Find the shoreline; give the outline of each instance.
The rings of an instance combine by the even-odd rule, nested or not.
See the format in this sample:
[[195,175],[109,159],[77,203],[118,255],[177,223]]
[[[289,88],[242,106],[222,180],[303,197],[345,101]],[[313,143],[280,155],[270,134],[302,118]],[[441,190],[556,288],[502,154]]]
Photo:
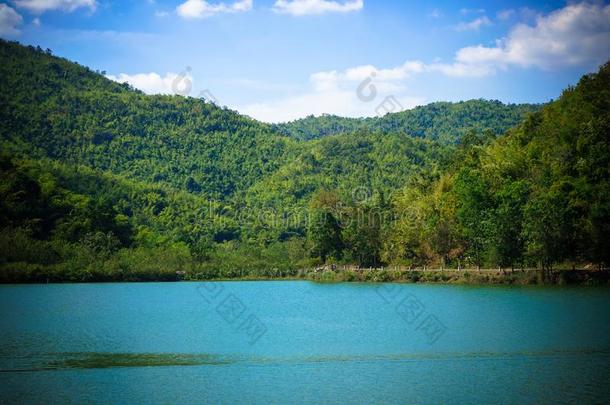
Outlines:
[[237,277],[215,277],[201,273],[169,272],[155,277],[150,275],[134,274],[115,274],[109,277],[101,277],[94,275],[88,279],[70,279],[64,275],[28,274],[25,279],[23,274],[2,274],[0,284],[8,285],[43,284],[109,283],[190,282],[228,282],[251,281],[309,281],[317,283],[384,283],[417,284],[474,285],[573,285],[596,286],[610,285],[610,270],[536,270],[460,269],[442,269],[422,270],[394,269],[336,270],[303,270],[287,271],[285,276],[246,275]]
[[314,281],[334,281],[333,277],[337,282],[385,282],[439,284],[474,285],[610,285],[610,270],[514,270],[490,269],[446,270],[435,269],[433,270],[386,270],[362,272],[337,272],[317,273],[314,277]]

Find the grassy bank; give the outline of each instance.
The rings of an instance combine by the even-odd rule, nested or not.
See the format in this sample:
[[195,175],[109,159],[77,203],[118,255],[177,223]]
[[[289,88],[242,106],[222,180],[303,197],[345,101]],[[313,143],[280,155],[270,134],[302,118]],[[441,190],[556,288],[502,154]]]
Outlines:
[[542,270],[515,271],[507,270],[482,271],[472,270],[455,271],[423,270],[414,271],[404,270],[383,270],[355,271],[349,270],[347,271],[330,271],[317,273],[313,272],[307,274],[308,279],[319,282],[386,282],[419,283],[462,284],[492,284],[515,285],[565,285],[570,284],[601,285],[610,283],[610,271],[606,270],[597,271],[587,270],[559,270],[542,272]]
[[474,269],[458,270],[440,270],[376,269],[360,270],[347,268],[330,270],[310,269],[272,268],[234,270],[228,271],[204,267],[192,268],[176,271],[157,267],[153,268],[149,267],[140,269],[112,269],[115,271],[90,271],[66,272],[66,268],[26,264],[18,265],[12,264],[0,266],[0,283],[48,283],[81,282],[167,282],[190,281],[252,281],[275,280],[305,280],[324,283],[353,282],[386,282],[409,283],[520,285],[567,285],[571,284],[592,285],[610,284],[610,270],[555,270],[551,271],[533,270],[478,270]]

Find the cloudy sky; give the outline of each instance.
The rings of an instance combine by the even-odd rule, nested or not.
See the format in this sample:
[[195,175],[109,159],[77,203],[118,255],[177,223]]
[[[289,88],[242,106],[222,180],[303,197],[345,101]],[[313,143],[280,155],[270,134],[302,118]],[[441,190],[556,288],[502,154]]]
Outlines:
[[455,101],[475,98],[498,99],[504,102],[544,102],[559,96],[561,90],[610,59],[610,4],[600,1],[578,2],[552,1],[494,1],[326,0],[120,0],[0,0],[0,37],[52,49],[54,53],[101,71],[114,80],[126,81],[148,93],[177,93],[195,97],[202,96],[264,121],[276,122],[325,113],[347,116],[371,116],[440,100]]

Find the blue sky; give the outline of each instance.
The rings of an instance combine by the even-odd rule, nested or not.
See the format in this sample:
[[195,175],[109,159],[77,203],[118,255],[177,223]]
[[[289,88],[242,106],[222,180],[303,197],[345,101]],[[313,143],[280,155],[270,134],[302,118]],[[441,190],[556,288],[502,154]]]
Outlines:
[[0,37],[53,49],[54,53],[107,73],[114,80],[127,81],[149,93],[178,93],[217,99],[218,103],[265,121],[283,121],[311,114],[332,113],[347,116],[371,116],[440,100],[455,101],[475,98],[498,99],[504,102],[544,102],[559,96],[563,89],[610,58],[610,5],[604,2],[525,1],[449,1],[429,2],[377,0],[332,1],[328,0],[176,0],[10,0],[0,2]]

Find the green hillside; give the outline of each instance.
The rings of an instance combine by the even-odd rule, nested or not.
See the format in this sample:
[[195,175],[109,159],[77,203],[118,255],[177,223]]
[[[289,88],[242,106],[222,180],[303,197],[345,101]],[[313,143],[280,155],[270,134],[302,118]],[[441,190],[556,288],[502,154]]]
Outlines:
[[395,132],[448,144],[457,144],[465,134],[473,130],[479,131],[490,130],[495,136],[500,135],[523,120],[526,115],[539,110],[541,106],[530,104],[504,104],[498,101],[476,100],[471,100],[457,103],[438,102],[397,113],[393,113],[377,118],[347,118],[330,115],[325,115],[318,117],[313,116],[274,126],[279,132],[300,140],[309,140],[342,133],[351,133],[361,131],[372,131],[386,134]]
[[272,133],[267,125],[198,99],[173,96],[150,96],[111,81],[87,68],[52,56],[48,52],[1,41],[0,46],[0,101],[1,105],[0,138],[11,143],[24,143],[28,156],[55,158],[67,164],[81,164],[142,181],[158,183],[219,199],[224,199],[249,186],[258,179],[274,171],[281,163],[290,140]]
[[411,214],[412,221],[396,224],[389,233],[386,261],[404,261],[419,263],[431,261],[452,262],[460,261],[481,266],[539,266],[547,269],[561,263],[569,267],[585,263],[601,266],[610,262],[608,233],[610,229],[610,148],[608,141],[610,130],[610,64],[606,64],[595,74],[584,76],[576,87],[565,90],[558,100],[547,105],[504,136],[489,144],[476,137],[464,138],[455,164],[436,181],[419,187],[407,187],[395,201],[397,209]]
[[[391,264],[500,265],[504,266],[608,263],[605,235],[608,229],[608,65],[595,75],[584,77],[579,85],[548,106],[510,105],[478,100],[460,103],[438,103],[376,119],[311,118],[277,126],[264,124],[199,99],[170,96],[150,96],[42,50],[0,40],[0,178],[0,281],[89,280],[129,280],[291,275],[296,269],[328,261],[370,265]],[[498,137],[526,116],[522,124]]]

